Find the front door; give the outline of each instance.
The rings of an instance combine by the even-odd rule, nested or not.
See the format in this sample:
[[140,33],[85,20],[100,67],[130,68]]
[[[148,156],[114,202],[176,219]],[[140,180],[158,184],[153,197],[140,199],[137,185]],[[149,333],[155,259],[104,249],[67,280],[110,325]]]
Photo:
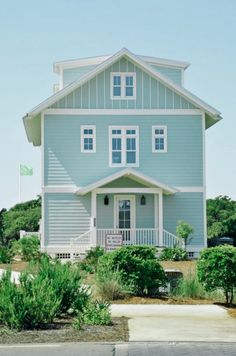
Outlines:
[[128,196],[119,195],[121,196],[115,196],[115,228],[120,230],[123,236],[124,243],[127,242],[127,243],[131,241],[133,235],[133,231],[130,229],[134,229],[135,225],[135,196],[126,195]]

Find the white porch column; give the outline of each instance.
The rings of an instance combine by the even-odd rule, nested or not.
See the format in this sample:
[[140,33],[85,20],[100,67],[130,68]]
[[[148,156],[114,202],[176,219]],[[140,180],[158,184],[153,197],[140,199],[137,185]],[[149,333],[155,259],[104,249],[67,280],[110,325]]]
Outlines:
[[159,193],[158,206],[158,212],[159,228],[159,242],[161,247],[162,247],[164,243],[163,238],[163,192],[162,189]]
[[96,191],[92,191],[91,196],[91,230],[93,230],[92,235],[92,243],[95,247],[97,245],[96,236],[96,227],[97,223],[96,204],[97,193]]

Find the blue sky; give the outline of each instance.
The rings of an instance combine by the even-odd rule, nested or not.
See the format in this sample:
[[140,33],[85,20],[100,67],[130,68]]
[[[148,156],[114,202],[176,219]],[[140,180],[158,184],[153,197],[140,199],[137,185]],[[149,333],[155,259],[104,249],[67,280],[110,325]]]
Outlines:
[[0,209],[4,207],[8,208],[18,202],[19,163],[28,164],[34,168],[34,176],[22,178],[22,200],[28,200],[40,193],[40,149],[32,146],[27,141],[22,122],[22,116],[33,107],[52,94],[53,84],[57,82],[57,76],[53,73],[52,66],[55,61],[113,53],[124,47],[138,54],[188,61],[192,63],[185,73],[185,86],[194,93],[222,112],[223,120],[208,130],[206,136],[206,150],[207,196],[228,195],[236,200],[236,166],[235,162],[236,148],[236,112],[235,107],[236,95],[235,91],[236,73],[235,65],[236,61],[236,1],[232,0],[194,0],[147,0],[143,1],[137,0],[46,0],[35,1],[29,0],[10,0],[1,2],[0,15],[0,103]]

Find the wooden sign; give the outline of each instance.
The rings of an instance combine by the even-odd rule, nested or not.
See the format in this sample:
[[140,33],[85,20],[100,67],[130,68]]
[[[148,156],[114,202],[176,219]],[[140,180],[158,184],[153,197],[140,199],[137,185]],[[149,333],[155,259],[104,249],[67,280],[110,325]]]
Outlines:
[[123,237],[122,234],[116,233],[117,234],[108,233],[107,235],[106,233],[105,245],[106,251],[109,252],[113,251],[122,246],[123,241]]

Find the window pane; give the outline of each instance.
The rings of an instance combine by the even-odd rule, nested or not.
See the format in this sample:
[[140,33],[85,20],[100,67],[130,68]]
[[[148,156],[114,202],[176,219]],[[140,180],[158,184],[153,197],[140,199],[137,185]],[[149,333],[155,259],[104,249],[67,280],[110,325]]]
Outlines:
[[133,86],[133,76],[126,76],[126,85],[129,86]]
[[164,135],[164,129],[156,129],[155,132],[156,135]]
[[121,84],[121,77],[119,76],[114,76],[113,79],[113,85],[117,85],[120,86]]
[[126,156],[127,154],[127,162],[128,164],[135,163],[136,163],[136,152],[127,152]]
[[113,87],[113,96],[121,96],[121,88],[119,87]]
[[93,139],[91,138],[84,138],[84,150],[93,150]]
[[92,135],[93,133],[93,129],[84,129],[84,134],[87,135]]
[[114,151],[116,152],[112,152],[112,163],[116,163],[117,164],[121,163],[121,152],[120,152]]
[[127,150],[136,150],[136,139],[134,138],[128,138],[127,141]]
[[112,134],[121,134],[121,130],[112,130]]
[[164,150],[164,138],[156,138],[155,141],[155,149],[158,150]]
[[126,130],[126,134],[128,135],[132,134],[136,134],[136,130]]
[[116,150],[120,151],[121,149],[121,139],[119,138],[113,138],[112,141],[112,150]]
[[133,87],[126,87],[126,96],[133,96]]

